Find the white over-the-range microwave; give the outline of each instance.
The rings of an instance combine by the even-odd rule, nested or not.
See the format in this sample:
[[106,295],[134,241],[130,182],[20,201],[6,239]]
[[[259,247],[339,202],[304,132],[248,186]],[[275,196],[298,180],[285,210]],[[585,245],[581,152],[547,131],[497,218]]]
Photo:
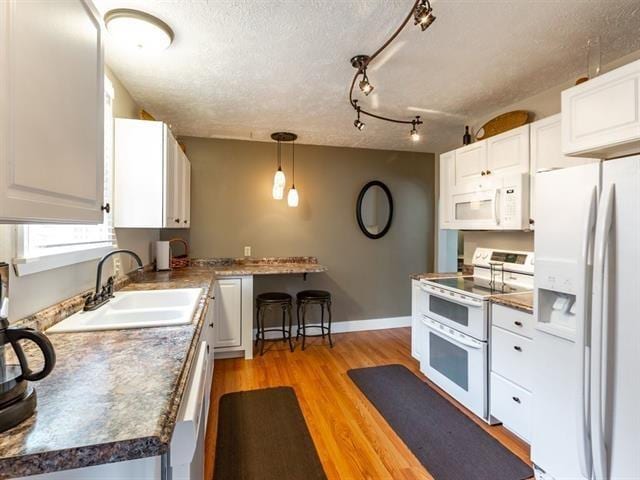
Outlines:
[[514,174],[492,178],[459,186],[452,191],[449,205],[452,222],[452,228],[463,230],[524,230],[529,228],[529,176],[525,174]]

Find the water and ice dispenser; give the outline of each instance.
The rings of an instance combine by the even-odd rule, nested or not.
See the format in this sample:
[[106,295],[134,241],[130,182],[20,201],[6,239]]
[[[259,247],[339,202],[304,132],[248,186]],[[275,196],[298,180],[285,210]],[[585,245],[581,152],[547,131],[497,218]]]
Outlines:
[[538,327],[556,334],[573,339],[576,331],[576,312],[577,306],[576,299],[576,295],[572,294],[539,288],[537,291],[538,297],[537,319]]

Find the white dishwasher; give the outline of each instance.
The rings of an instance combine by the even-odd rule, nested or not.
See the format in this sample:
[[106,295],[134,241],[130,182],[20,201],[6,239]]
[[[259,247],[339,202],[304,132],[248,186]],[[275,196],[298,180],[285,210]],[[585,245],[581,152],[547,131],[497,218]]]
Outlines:
[[187,390],[180,406],[175,427],[170,445],[169,458],[169,467],[168,476],[170,480],[201,480],[204,476],[204,442],[206,431],[208,396],[207,388],[208,364],[209,355],[207,341],[201,341],[196,354],[196,359],[189,377]]

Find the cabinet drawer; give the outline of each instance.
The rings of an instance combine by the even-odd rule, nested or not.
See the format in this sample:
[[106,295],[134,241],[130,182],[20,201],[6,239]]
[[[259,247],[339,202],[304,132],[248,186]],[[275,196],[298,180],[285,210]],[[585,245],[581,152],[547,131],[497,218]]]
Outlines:
[[491,318],[493,326],[498,326],[504,329],[528,338],[533,338],[534,326],[534,320],[533,315],[519,310],[494,304],[492,306]]
[[532,387],[533,343],[533,341],[522,336],[511,333],[498,327],[492,327],[491,348],[491,371],[497,373],[530,391]]
[[509,381],[498,375],[492,372],[491,377],[490,402],[490,408],[491,416],[501,421],[503,425],[526,441],[529,441],[531,429],[531,408],[532,394]]

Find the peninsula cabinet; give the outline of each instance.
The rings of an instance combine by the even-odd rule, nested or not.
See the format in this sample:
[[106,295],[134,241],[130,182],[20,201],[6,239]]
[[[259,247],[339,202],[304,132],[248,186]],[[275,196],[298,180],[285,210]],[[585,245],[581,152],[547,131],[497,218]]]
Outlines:
[[0,5],[0,223],[102,223],[104,143],[104,83],[103,38],[99,16],[90,2],[81,0],[68,0],[64,2],[5,0]]
[[241,276],[239,277],[223,277],[218,279],[215,284],[215,341],[214,345],[216,358],[225,358],[242,356],[246,359],[253,359],[253,325],[254,321],[253,308],[253,276]]
[[638,60],[599,76],[562,92],[562,150],[565,155],[589,157],[600,159],[608,159],[637,153],[640,149],[640,60]]
[[119,118],[115,120],[114,145],[114,223],[116,228],[190,228],[190,163],[167,125],[162,122]]

